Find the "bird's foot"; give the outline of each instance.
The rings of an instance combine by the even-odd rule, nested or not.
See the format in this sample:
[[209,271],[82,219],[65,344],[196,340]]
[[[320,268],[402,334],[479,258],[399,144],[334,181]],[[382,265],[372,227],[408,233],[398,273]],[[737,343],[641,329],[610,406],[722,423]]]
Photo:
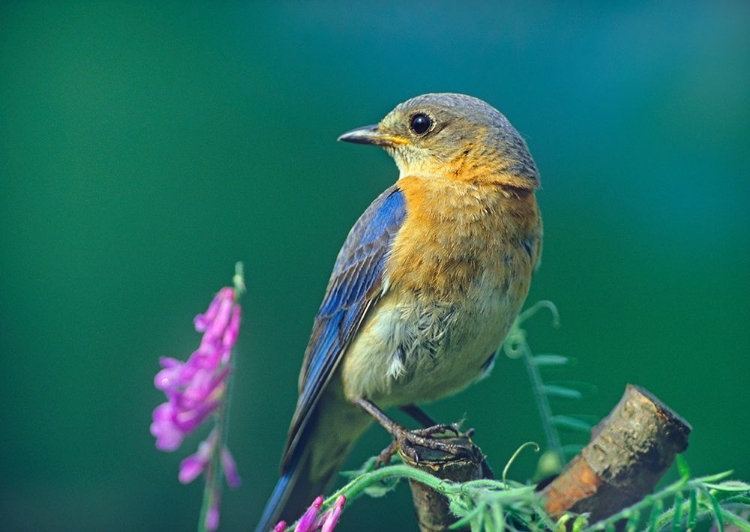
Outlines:
[[411,457],[418,461],[418,457],[415,446],[437,451],[456,456],[462,455],[462,446],[440,440],[451,433],[456,437],[461,435],[458,424],[440,424],[420,429],[410,430],[394,422],[389,428],[394,438],[390,445],[379,454],[378,459],[379,464],[387,464],[398,450],[400,448]]
[[[462,435],[457,424],[437,424],[420,429],[410,430],[391,419],[381,410],[370,401],[366,399],[357,399],[353,402],[376,419],[393,437],[394,441],[379,454],[378,463],[386,465],[400,448],[405,455],[415,462],[420,462],[420,452],[424,455],[438,453],[456,458],[477,459],[478,448],[472,444],[469,438],[473,430],[467,431],[466,435]],[[479,456],[479,461],[484,457]]]
[[384,450],[379,453],[376,464],[376,467],[379,467],[383,465],[387,465],[390,461],[399,448],[399,443],[394,439]]
[[394,440],[401,449],[403,453],[416,462],[420,462],[420,453],[432,451],[453,457],[470,459],[474,457],[476,447],[465,443],[458,428],[458,424],[440,424],[435,426],[410,431],[402,427],[394,432]]
[[440,424],[420,429],[410,430],[398,424],[394,423],[389,427],[394,438],[390,445],[378,455],[378,464],[385,464],[389,463],[394,454],[400,449],[414,461],[420,462],[419,453],[426,450],[435,451],[458,458],[473,456],[473,447],[451,441],[462,435],[457,424]]

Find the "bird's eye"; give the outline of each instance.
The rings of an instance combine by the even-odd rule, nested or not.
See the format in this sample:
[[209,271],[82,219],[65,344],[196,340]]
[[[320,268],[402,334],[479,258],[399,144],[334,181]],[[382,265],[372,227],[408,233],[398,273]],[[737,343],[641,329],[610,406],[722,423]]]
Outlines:
[[433,124],[433,120],[427,114],[421,113],[417,113],[411,117],[410,122],[410,128],[414,133],[418,135],[422,135],[428,132],[431,128]]

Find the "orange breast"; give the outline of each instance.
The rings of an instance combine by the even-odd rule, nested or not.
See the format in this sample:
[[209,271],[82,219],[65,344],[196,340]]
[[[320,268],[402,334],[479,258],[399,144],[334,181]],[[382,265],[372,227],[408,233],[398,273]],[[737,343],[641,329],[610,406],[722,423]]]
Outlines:
[[510,276],[530,277],[539,257],[541,234],[541,222],[534,195],[517,196],[496,185],[473,184],[442,178],[406,177],[397,182],[406,197],[407,215],[396,239],[386,275],[391,286],[400,285],[401,289],[426,294],[440,299],[469,291],[472,284],[483,275],[495,276],[498,280]]

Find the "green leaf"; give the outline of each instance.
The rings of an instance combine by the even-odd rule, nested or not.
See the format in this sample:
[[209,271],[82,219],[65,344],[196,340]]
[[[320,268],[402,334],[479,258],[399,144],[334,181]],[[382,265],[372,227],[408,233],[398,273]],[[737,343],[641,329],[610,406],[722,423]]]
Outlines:
[[657,500],[653,505],[649,520],[649,524],[648,531],[654,531],[658,530],[657,523],[659,515],[662,513],[663,508],[663,504],[662,500]]
[[707,482],[703,484],[710,489],[712,489],[723,492],[746,492],[750,491],[750,484],[745,483],[740,481],[733,480],[729,480],[718,484]]
[[537,466],[535,474],[535,478],[539,479],[548,477],[559,474],[563,468],[564,464],[559,454],[551,450],[546,450],[540,457],[537,463]]
[[678,532],[683,529],[681,528],[682,516],[682,505],[684,498],[682,494],[679,491],[675,496],[673,505],[674,511],[672,522],[672,532]]
[[705,476],[694,479],[696,483],[710,483],[717,482],[726,478],[733,474],[733,470],[730,470],[712,475]]
[[472,523],[472,531],[474,528],[473,523],[477,518],[481,518],[481,516],[485,510],[487,504],[481,503],[475,507],[468,512],[457,521],[448,527],[452,530],[456,529],[460,529],[471,523]]
[[575,361],[572,359],[561,355],[555,354],[541,354],[531,357],[537,367],[559,367],[561,366],[572,365]]
[[494,525],[495,530],[505,530],[505,518],[501,504],[495,504],[491,506],[491,517],[490,521],[492,521]]
[[724,522],[720,505],[717,500],[710,492],[706,491],[705,493],[708,497],[710,502],[716,519],[716,523],[718,532],[724,532]]
[[570,399],[580,399],[584,396],[580,391],[570,388],[563,387],[563,386],[549,384],[547,385],[543,385],[542,389],[545,394],[551,397],[563,398]]
[[743,518],[731,512],[725,508],[723,511],[723,515],[726,520],[734,527],[735,527],[742,532],[750,532],[750,522]]
[[626,522],[625,529],[627,532],[636,531],[638,524],[640,520],[640,511],[634,511],[630,513],[627,523]]
[[598,388],[594,385],[586,382],[581,381],[569,380],[556,380],[552,381],[549,381],[545,384],[551,385],[555,385],[576,390],[583,395],[594,395],[598,392]]
[[687,462],[681,454],[676,455],[676,462],[679,473],[682,478],[687,479],[691,476],[689,467]]
[[574,417],[562,415],[556,415],[551,418],[554,425],[560,428],[588,433],[591,431],[592,426],[587,422]]
[[694,530],[697,524],[697,495],[696,490],[691,490],[689,493],[689,511],[688,515],[687,524],[689,529]]
[[456,494],[448,498],[449,502],[449,508],[451,512],[458,517],[462,517],[466,515],[473,510],[474,506],[472,501],[470,497],[464,496],[460,494]]
[[588,524],[587,514],[583,514],[576,517],[572,527],[572,532],[581,532]]
[[[555,524],[555,532],[563,532],[567,530],[566,524],[569,522],[573,515],[566,513],[558,518]],[[574,529],[573,527],[574,532],[579,532]]]

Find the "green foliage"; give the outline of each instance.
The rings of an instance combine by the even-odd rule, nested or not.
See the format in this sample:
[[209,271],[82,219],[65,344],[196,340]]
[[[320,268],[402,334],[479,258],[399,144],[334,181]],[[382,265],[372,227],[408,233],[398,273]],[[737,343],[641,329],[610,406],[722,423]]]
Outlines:
[[[548,450],[540,457],[536,478],[542,478],[559,472],[566,461],[566,456],[571,456],[581,448],[577,445],[572,447],[562,445],[559,430],[564,430],[589,434],[595,421],[583,416],[553,415],[550,399],[579,400],[596,392],[596,387],[587,383],[570,381],[562,382],[543,382],[541,369],[566,367],[574,364],[574,360],[562,355],[550,353],[534,355],[527,340],[527,333],[522,324],[543,309],[549,309],[553,318],[553,326],[559,326],[559,314],[555,305],[549,301],[539,301],[521,314],[512,327],[503,345],[506,355],[511,358],[521,358],[527,370],[545,435]],[[551,460],[550,455],[556,456],[558,460]]]
[[720,531],[728,524],[744,532],[750,532],[750,484],[728,479],[732,472],[693,478],[679,457],[681,476],[679,480],[604,520],[591,524],[587,520],[587,516],[568,513],[554,519],[546,513],[542,496],[535,491],[535,487],[508,480],[480,480],[463,483],[454,483],[439,479],[429,474],[401,464],[374,469],[374,459],[367,462],[360,472],[347,473],[353,480],[327,499],[324,508],[332,505],[339,496],[344,494],[349,501],[363,494],[378,497],[382,496],[393,489],[401,479],[412,479],[424,484],[448,498],[451,512],[459,519],[451,528],[456,529],[468,526],[473,532],[486,531],[535,531],[548,530],[588,532],[615,530],[616,523],[625,522],[624,530],[645,530],[653,532],[692,530],[701,523],[714,522]]
[[[392,491],[401,479],[412,479],[424,484],[446,497],[457,520],[452,529],[468,527],[473,531],[537,531],[548,530],[581,532],[612,531],[621,526],[627,531],[645,530],[652,532],[691,530],[702,524],[713,522],[719,532],[728,524],[743,532],[750,532],[750,484],[728,479],[730,472],[701,477],[693,477],[685,461],[679,455],[676,462],[681,479],[600,522],[589,523],[587,514],[579,515],[569,512],[554,518],[545,512],[543,499],[534,486],[508,480],[506,474],[518,454],[528,446],[539,447],[530,442],[520,447],[509,460],[503,471],[502,480],[479,480],[459,484],[439,479],[429,474],[401,464],[377,468],[377,459],[371,458],[359,470],[342,473],[351,481],[327,499],[323,508],[331,506],[341,494],[351,500],[363,494],[374,497],[381,497]],[[555,325],[558,321],[558,312],[552,303],[543,300],[521,314],[508,335],[503,349],[510,358],[523,358],[528,371],[544,428],[548,449],[539,459],[539,469],[547,474],[561,470],[565,455],[572,455],[580,451],[581,445],[561,445],[558,429],[589,433],[594,423],[588,416],[552,415],[549,398],[579,399],[594,392],[595,387],[582,383],[543,383],[539,369],[568,366],[573,362],[570,358],[555,354],[533,354],[527,341],[527,333],[520,325],[543,307],[552,311]]]
[[385,466],[379,469],[369,470],[355,477],[346,485],[326,500],[325,505],[330,505],[341,495],[345,495],[349,501],[363,494],[369,494],[371,486],[378,486],[377,495],[382,495],[380,488],[388,485],[392,489],[400,479],[412,479],[424,484],[448,498],[451,511],[459,518],[452,528],[470,527],[472,531],[493,530],[544,530],[555,527],[555,522],[544,512],[542,499],[533,486],[506,480],[502,481],[485,479],[461,483],[455,483],[439,479],[429,474],[402,464]]
[[635,530],[642,517],[648,515],[648,523],[644,530],[658,532],[692,530],[699,524],[708,521],[713,521],[719,531],[724,530],[725,524],[731,524],[739,530],[750,532],[750,484],[726,479],[731,475],[731,471],[709,476],[691,478],[682,458],[678,457],[681,475],[679,480],[657,492],[646,496],[642,500],[604,520],[598,522],[584,529],[586,531],[611,530],[618,521],[627,520],[630,526],[625,530]]
[[[397,476],[384,476],[363,487],[363,494],[375,498],[383,497],[393,490],[401,479]],[[375,471],[378,462],[376,457],[370,457],[363,465],[360,469],[356,470],[340,472],[340,474],[354,481],[356,479],[368,473]],[[395,462],[401,461],[397,454],[391,460]]]
[[569,358],[555,354],[547,354],[535,356],[532,352],[527,340],[527,331],[520,327],[523,323],[543,308],[549,309],[553,316],[553,325],[557,326],[559,322],[559,314],[554,304],[548,301],[540,301],[533,305],[519,316],[506,337],[503,348],[507,356],[511,358],[521,358],[526,366],[539,412],[549,451],[557,455],[560,464],[564,463],[564,455],[559,435],[555,425],[549,401],[550,396],[560,396],[565,395],[569,398],[576,396],[576,392],[562,386],[544,386],[539,367],[564,366],[570,363]]

